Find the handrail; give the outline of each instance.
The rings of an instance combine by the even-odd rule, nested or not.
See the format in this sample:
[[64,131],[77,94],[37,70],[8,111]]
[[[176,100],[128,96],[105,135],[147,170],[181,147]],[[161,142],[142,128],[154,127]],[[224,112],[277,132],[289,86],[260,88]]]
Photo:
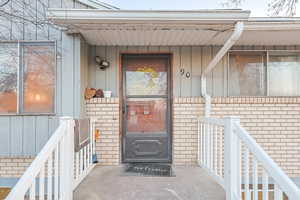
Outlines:
[[32,200],[37,198],[41,200],[47,199],[72,200],[73,198],[73,191],[92,169],[95,165],[92,158],[95,153],[95,147],[94,128],[95,120],[92,118],[90,129],[89,142],[77,152],[75,152],[74,143],[74,128],[75,124],[73,119],[69,117],[62,117],[59,126],[51,137],[14,187],[5,200],[23,200],[28,199]]
[[202,118],[197,119],[202,122],[209,123],[220,126],[224,126],[224,120],[222,119],[209,117],[206,117]]
[[287,195],[289,197],[296,200],[300,199],[300,191],[298,187],[284,172],[273,160],[263,149],[260,145],[257,144],[255,140],[251,137],[247,131],[239,125],[235,123],[234,124],[234,125],[236,129],[234,132],[244,143],[249,149],[254,156],[255,156],[258,161],[260,161],[264,168],[268,173],[272,175],[272,177],[275,181],[280,187]]
[[56,147],[57,144],[64,135],[65,132],[68,124],[62,122],[55,132],[51,137],[44,147],[40,152],[26,171],[20,179],[6,198],[6,200],[15,200],[24,198],[24,195],[27,191],[34,181],[35,177],[39,174],[41,167],[46,161],[50,155]]
[[[273,192],[275,200],[282,200],[285,194],[288,198],[288,200],[300,200],[300,190],[296,185],[272,159],[263,149],[251,136],[245,129],[240,126],[240,121],[238,117],[226,117],[221,119],[205,117],[206,118],[198,119],[198,161],[200,166],[207,170],[214,180],[224,187],[226,194],[226,200],[239,200],[243,199],[248,200],[252,199],[257,200],[259,196],[259,190],[262,190],[262,199],[265,200],[269,199],[269,192]],[[262,182],[260,189],[258,181],[260,175]],[[275,181],[269,182],[269,176]],[[270,184],[274,186],[273,189],[270,189]],[[249,183],[251,179],[253,183]]]

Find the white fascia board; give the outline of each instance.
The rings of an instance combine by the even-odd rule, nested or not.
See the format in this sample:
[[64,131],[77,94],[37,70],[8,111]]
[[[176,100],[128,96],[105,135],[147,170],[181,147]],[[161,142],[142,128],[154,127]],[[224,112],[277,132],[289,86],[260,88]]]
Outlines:
[[245,30],[250,31],[293,31],[300,30],[300,21],[296,22],[297,21],[292,22],[288,21],[277,22],[273,22],[269,21],[271,22],[246,22],[245,25]]
[[238,21],[247,21],[250,15],[250,11],[233,10],[178,10],[174,11],[170,10],[107,10],[82,9],[49,9],[47,15],[49,19],[60,24],[67,24],[94,23],[92,24],[101,23],[128,23],[132,22],[151,23],[155,22],[170,23],[196,23],[234,23]]
[[103,2],[101,2],[97,0],[75,0],[83,4],[91,7],[97,9],[113,9],[118,10],[119,8],[113,6]]
[[251,17],[247,20],[250,22],[300,22],[300,17]]
[[245,24],[245,30],[253,31],[257,30],[258,31],[270,31],[291,30],[299,30],[300,28],[300,18],[298,17],[250,17],[246,23]]

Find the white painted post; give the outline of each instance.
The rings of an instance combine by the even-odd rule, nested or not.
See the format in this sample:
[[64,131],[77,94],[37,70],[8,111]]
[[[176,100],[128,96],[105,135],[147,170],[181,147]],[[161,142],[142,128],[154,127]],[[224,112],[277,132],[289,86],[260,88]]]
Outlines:
[[70,117],[62,117],[61,119],[61,123],[66,123],[67,126],[64,141],[65,146],[64,151],[65,149],[64,156],[64,166],[63,164],[64,169],[62,170],[64,174],[60,174],[63,178],[64,182],[64,196],[63,194],[64,200],[73,200],[73,194],[74,174],[74,128],[75,124],[73,119]]
[[240,143],[238,139],[238,138],[234,132],[234,123],[239,123],[239,120],[240,121],[238,117],[225,117],[224,120],[225,124],[224,135],[224,173],[226,197],[226,200],[236,200],[241,199],[241,194],[240,190],[241,186],[240,179]]

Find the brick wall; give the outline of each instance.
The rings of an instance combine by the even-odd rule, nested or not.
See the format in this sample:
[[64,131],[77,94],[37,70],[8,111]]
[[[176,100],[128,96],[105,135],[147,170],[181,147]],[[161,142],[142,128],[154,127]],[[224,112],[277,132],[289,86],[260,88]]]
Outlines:
[[173,163],[176,165],[195,165],[197,160],[197,151],[198,147],[197,138],[198,137],[197,132],[197,116],[203,116],[204,112],[203,99],[198,97],[199,98],[184,98],[176,97],[173,101]]
[[86,113],[88,117],[94,117],[97,119],[96,124],[96,128],[100,130],[100,139],[96,143],[96,152],[99,163],[99,165],[118,165],[120,162],[120,142],[119,119],[119,98],[93,98],[93,99],[86,101]]
[[25,171],[29,166],[33,160],[35,158],[29,157],[25,157],[27,158],[21,157],[0,157],[0,178],[15,178],[22,176]]
[[[216,117],[233,116],[240,116],[242,126],[248,130],[257,141],[286,172],[291,176],[300,177],[300,98],[272,97],[217,97],[212,99],[212,116]],[[176,165],[195,165],[197,160],[197,116],[203,116],[204,112],[204,100],[200,97],[177,97],[173,99],[173,163]],[[100,139],[97,143],[96,151],[101,165],[116,165],[120,163],[120,155],[119,98],[112,98],[110,99],[93,99],[86,102],[86,107],[88,116],[98,117],[97,126],[101,133]]]
[[[283,169],[289,176],[296,177],[300,177],[300,98],[290,97],[292,98],[280,97],[218,97],[212,99],[212,109],[211,114],[213,117],[236,116],[240,116],[242,125]],[[175,98],[173,107],[174,113],[173,118],[174,156],[174,164],[183,165],[191,165],[196,164],[197,154],[197,124],[195,118],[198,114],[203,116],[204,108],[204,101],[200,98]]]
[[251,97],[240,98],[236,97],[232,98],[216,98],[212,99],[212,116],[220,117],[233,115],[236,116],[240,116],[241,120],[241,124],[256,140],[263,148],[283,169],[290,177],[300,177],[300,98],[272,97],[255,98]]

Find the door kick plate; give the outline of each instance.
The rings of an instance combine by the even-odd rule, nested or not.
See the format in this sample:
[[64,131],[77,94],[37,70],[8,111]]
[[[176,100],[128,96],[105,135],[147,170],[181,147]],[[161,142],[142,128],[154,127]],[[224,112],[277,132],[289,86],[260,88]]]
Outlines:
[[[132,144],[133,148],[134,146],[134,151],[133,151],[135,155],[140,156],[147,156],[158,155],[162,152],[160,146],[163,144],[160,141],[156,140],[135,140]],[[155,148],[155,151],[142,151],[140,145],[146,145],[144,144],[149,145],[153,145],[157,146],[153,148]]]

